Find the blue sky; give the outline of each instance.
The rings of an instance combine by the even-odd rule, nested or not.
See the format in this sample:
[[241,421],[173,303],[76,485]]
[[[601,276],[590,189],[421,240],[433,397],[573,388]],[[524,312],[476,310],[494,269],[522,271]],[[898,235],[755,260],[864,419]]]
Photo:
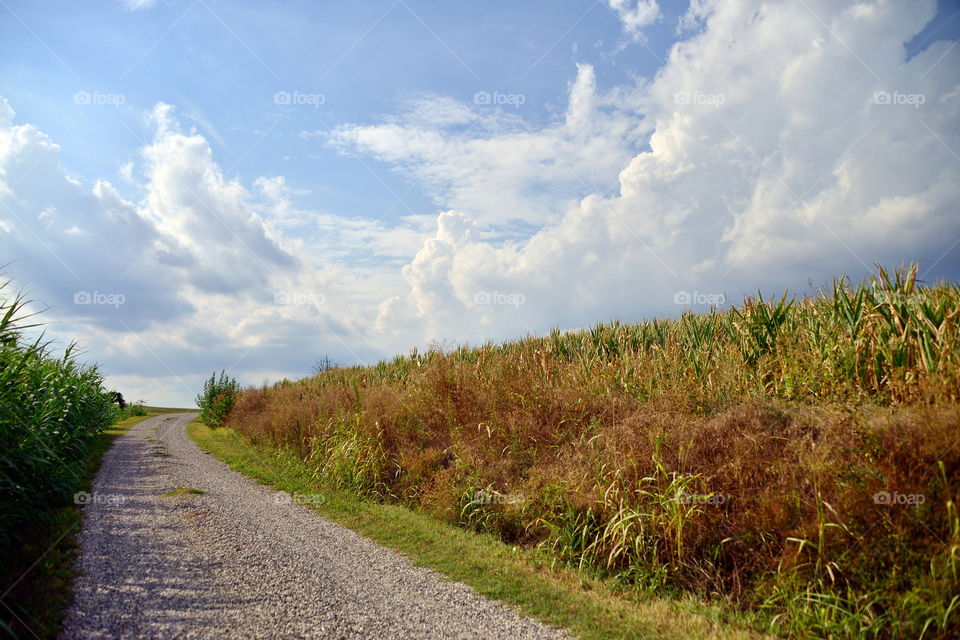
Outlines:
[[874,264],[919,260],[927,279],[960,277],[960,212],[956,211],[960,166],[960,2],[802,1],[657,2],[652,0],[485,2],[255,2],[207,0],[119,0],[81,3],[1,1],[0,10],[0,254],[10,277],[48,306],[49,332],[64,341],[77,337],[122,392],[156,403],[184,404],[210,370],[226,366],[246,384],[306,374],[313,359],[326,353],[343,363],[368,362],[433,341],[470,342],[677,313],[686,299],[701,309],[757,289],[798,291],[842,273],[863,278]]
[[[293,186],[314,191],[305,202],[349,215],[381,215],[409,185],[378,163],[350,162],[335,150],[298,137],[301,131],[326,129],[345,123],[370,120],[394,111],[399,101],[425,93],[437,93],[468,101],[480,90],[525,96],[515,110],[535,128],[562,116],[576,61],[597,65],[599,85],[616,86],[636,74],[654,74],[674,38],[666,19],[661,29],[652,30],[648,42],[618,51],[624,40],[616,13],[603,3],[567,2],[375,2],[353,3],[317,2],[275,3],[172,1],[152,3],[142,10],[124,10],[124,3],[9,3],[19,19],[4,20],[0,34],[12,54],[3,59],[3,94],[45,132],[61,132],[62,164],[89,178],[114,175],[152,133],[141,115],[161,101],[175,106],[209,140],[220,162],[244,177],[282,172]],[[123,95],[123,105],[113,109],[92,109],[72,104],[76,92]],[[275,105],[274,94],[282,91],[324,96],[321,107]],[[415,189],[390,211],[429,208],[430,199]]]

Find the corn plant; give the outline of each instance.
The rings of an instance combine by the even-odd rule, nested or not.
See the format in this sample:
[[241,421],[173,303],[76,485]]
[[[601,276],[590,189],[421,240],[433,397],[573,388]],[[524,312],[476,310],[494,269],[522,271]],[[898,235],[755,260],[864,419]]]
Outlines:
[[120,412],[112,403],[112,395],[104,390],[102,377],[95,366],[85,366],[76,362],[74,345],[69,346],[62,356],[56,356],[42,336],[29,341],[24,332],[37,326],[25,310],[26,300],[20,295],[5,295],[10,283],[1,283],[0,288],[0,510],[4,515],[0,531],[0,551],[15,541],[21,526],[51,511],[51,507],[64,504],[81,483],[84,460],[90,440],[116,420]]

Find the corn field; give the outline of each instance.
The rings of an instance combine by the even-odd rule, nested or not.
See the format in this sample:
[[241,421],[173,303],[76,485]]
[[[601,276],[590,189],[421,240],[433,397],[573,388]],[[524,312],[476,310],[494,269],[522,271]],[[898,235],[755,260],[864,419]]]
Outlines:
[[77,364],[73,346],[68,347],[63,355],[54,355],[42,336],[32,341],[26,339],[23,332],[36,326],[24,312],[25,301],[21,295],[7,295],[9,282],[0,285],[0,512],[3,518],[0,527],[0,549],[4,558],[23,533],[55,507],[70,503],[81,481],[83,461],[90,438],[110,425],[119,416],[111,396],[102,389],[102,379],[96,368]]

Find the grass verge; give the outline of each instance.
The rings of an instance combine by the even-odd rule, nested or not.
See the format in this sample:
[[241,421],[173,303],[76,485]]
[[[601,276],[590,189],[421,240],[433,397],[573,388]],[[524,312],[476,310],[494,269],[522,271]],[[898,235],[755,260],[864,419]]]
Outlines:
[[548,624],[571,630],[577,637],[593,639],[620,638],[704,638],[727,639],[760,637],[742,626],[744,620],[732,618],[724,609],[690,600],[628,599],[608,581],[587,577],[566,569],[549,569],[550,561],[532,550],[525,550],[502,543],[490,535],[473,533],[403,507],[361,500],[346,494],[332,494],[323,490],[313,471],[301,459],[273,448],[252,444],[230,429],[211,429],[196,420],[187,426],[188,434],[200,447],[239,472],[291,494],[321,495],[323,499],[306,501],[321,514],[409,558],[413,564],[439,571],[448,577],[467,584],[486,597],[496,599]]
[[[20,546],[7,565],[1,568],[3,591],[0,595],[2,614],[0,632],[12,638],[56,638],[66,610],[72,599],[72,590],[75,576],[74,565],[79,551],[76,539],[83,522],[82,512],[77,504],[55,507],[48,516],[37,519],[22,536],[28,542]],[[148,415],[131,417],[119,422],[92,438],[83,468],[83,473],[76,486],[77,491],[89,491],[104,456],[115,440],[137,424],[153,416],[177,411],[150,407]]]

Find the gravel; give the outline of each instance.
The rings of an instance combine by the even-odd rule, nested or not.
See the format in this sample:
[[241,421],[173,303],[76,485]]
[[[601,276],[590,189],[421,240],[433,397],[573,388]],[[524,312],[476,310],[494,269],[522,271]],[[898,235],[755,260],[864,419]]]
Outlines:
[[[185,425],[196,414],[169,414],[145,420],[121,437],[106,455],[85,511],[75,596],[64,625],[63,638],[566,638],[564,633],[545,626],[432,571],[412,566],[407,559],[327,520],[289,496],[253,482],[204,453],[186,436]],[[181,487],[202,490],[202,494],[186,492],[164,495]]]

